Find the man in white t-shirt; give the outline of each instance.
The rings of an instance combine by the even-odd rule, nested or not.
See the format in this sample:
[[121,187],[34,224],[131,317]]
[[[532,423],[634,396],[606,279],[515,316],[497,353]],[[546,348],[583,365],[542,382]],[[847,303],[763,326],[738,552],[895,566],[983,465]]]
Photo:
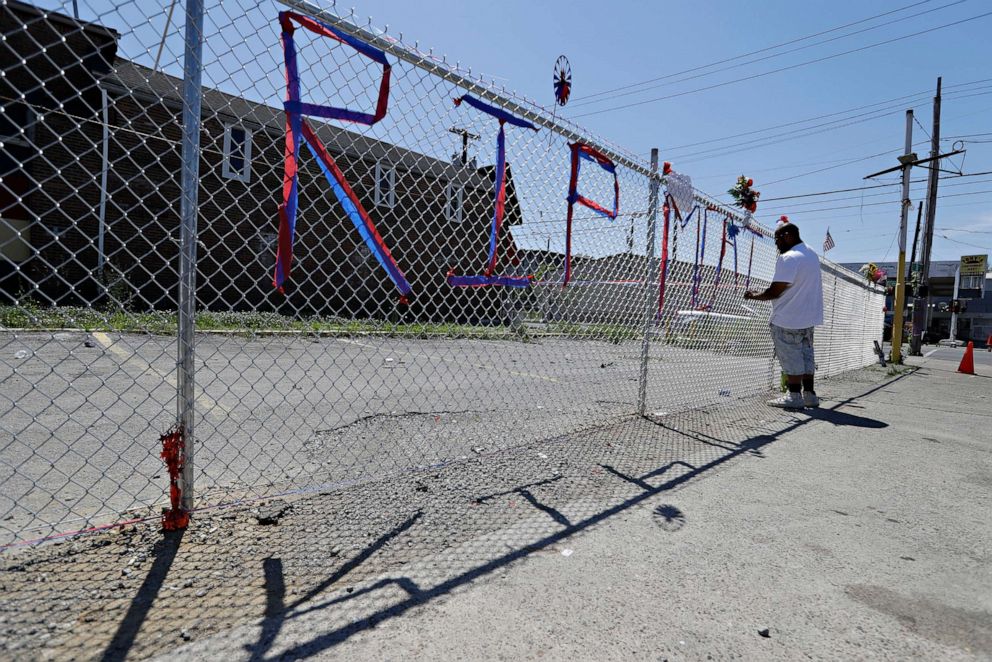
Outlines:
[[778,258],[771,285],[762,292],[745,292],[744,299],[772,301],[770,324],[775,353],[787,378],[788,394],[770,401],[768,405],[790,409],[820,406],[814,388],[814,376],[815,368],[813,342],[814,327],[823,323],[822,285],[819,258],[801,239],[798,227],[787,222],[779,225],[775,232],[775,242],[780,254]]

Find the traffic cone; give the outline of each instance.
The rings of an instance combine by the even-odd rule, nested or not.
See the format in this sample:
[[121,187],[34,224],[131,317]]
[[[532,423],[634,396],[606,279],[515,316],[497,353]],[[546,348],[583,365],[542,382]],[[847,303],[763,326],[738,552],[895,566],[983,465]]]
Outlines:
[[958,368],[958,372],[966,374],[974,374],[974,358],[973,360],[974,343],[970,340],[967,345],[966,350]]

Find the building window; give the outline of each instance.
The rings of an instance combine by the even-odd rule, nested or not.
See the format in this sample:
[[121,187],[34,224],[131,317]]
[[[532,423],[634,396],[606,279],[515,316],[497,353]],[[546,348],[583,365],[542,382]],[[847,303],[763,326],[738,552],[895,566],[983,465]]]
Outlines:
[[246,183],[250,181],[251,167],[252,133],[244,127],[239,125],[226,125],[225,129],[223,150],[224,148],[223,173],[224,177],[241,181]]
[[959,288],[963,290],[981,290],[985,276],[983,275],[973,275],[971,276],[961,276],[960,281]]
[[455,223],[461,223],[463,219],[463,202],[464,188],[456,185],[451,182],[447,182],[445,190],[445,217],[447,221]]
[[377,162],[375,169],[375,178],[374,205],[382,207],[393,208],[395,204],[395,177],[396,173],[395,169]]
[[33,129],[35,121],[35,113],[27,103],[15,102],[0,106],[0,145],[5,146],[29,146],[33,137]]

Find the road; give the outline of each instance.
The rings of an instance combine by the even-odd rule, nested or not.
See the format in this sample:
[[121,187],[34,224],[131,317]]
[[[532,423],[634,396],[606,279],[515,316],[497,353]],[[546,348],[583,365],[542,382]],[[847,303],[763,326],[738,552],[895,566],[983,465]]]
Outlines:
[[650,420],[635,418],[423,471],[339,490],[198,513],[186,531],[163,535],[153,526],[133,527],[0,554],[0,655],[61,659],[80,657],[210,660],[339,659],[529,659],[987,660],[992,653],[992,557],[989,553],[992,465],[987,430],[992,374],[957,374],[955,355],[909,360],[918,370],[872,367],[820,382],[822,409],[798,413],[767,408],[760,397]]
[[[550,337],[529,341],[427,338],[202,335],[197,336],[194,466],[199,507],[294,489],[328,487],[380,477],[586,429],[632,415],[637,409],[641,347],[639,338],[619,343]],[[160,457],[160,437],[176,420],[175,338],[141,334],[21,333],[0,335],[0,407],[3,413],[0,434],[0,544],[116,520],[135,508],[139,515],[164,502],[169,480]],[[645,402],[648,413],[668,413],[722,403],[767,390],[777,375],[767,341],[761,340],[733,355],[652,344],[649,356]]]
[[[923,353],[925,357],[931,357],[937,360],[948,361],[960,361],[963,356],[965,349],[964,347],[957,348],[945,347],[929,347],[924,349]],[[992,367],[992,353],[983,348],[976,348],[973,353],[976,372],[980,366]]]

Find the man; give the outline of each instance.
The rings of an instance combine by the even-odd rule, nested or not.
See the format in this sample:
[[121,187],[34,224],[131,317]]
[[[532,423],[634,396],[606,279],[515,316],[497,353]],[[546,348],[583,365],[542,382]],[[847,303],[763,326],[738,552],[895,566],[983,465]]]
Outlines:
[[767,403],[771,406],[799,410],[805,407],[819,407],[819,400],[814,389],[814,376],[815,368],[813,343],[814,327],[823,323],[822,285],[819,258],[801,239],[798,227],[790,222],[780,223],[775,232],[775,241],[779,254],[771,285],[762,292],[745,292],[744,299],[773,302],[770,323],[775,353],[787,378],[788,393]]

